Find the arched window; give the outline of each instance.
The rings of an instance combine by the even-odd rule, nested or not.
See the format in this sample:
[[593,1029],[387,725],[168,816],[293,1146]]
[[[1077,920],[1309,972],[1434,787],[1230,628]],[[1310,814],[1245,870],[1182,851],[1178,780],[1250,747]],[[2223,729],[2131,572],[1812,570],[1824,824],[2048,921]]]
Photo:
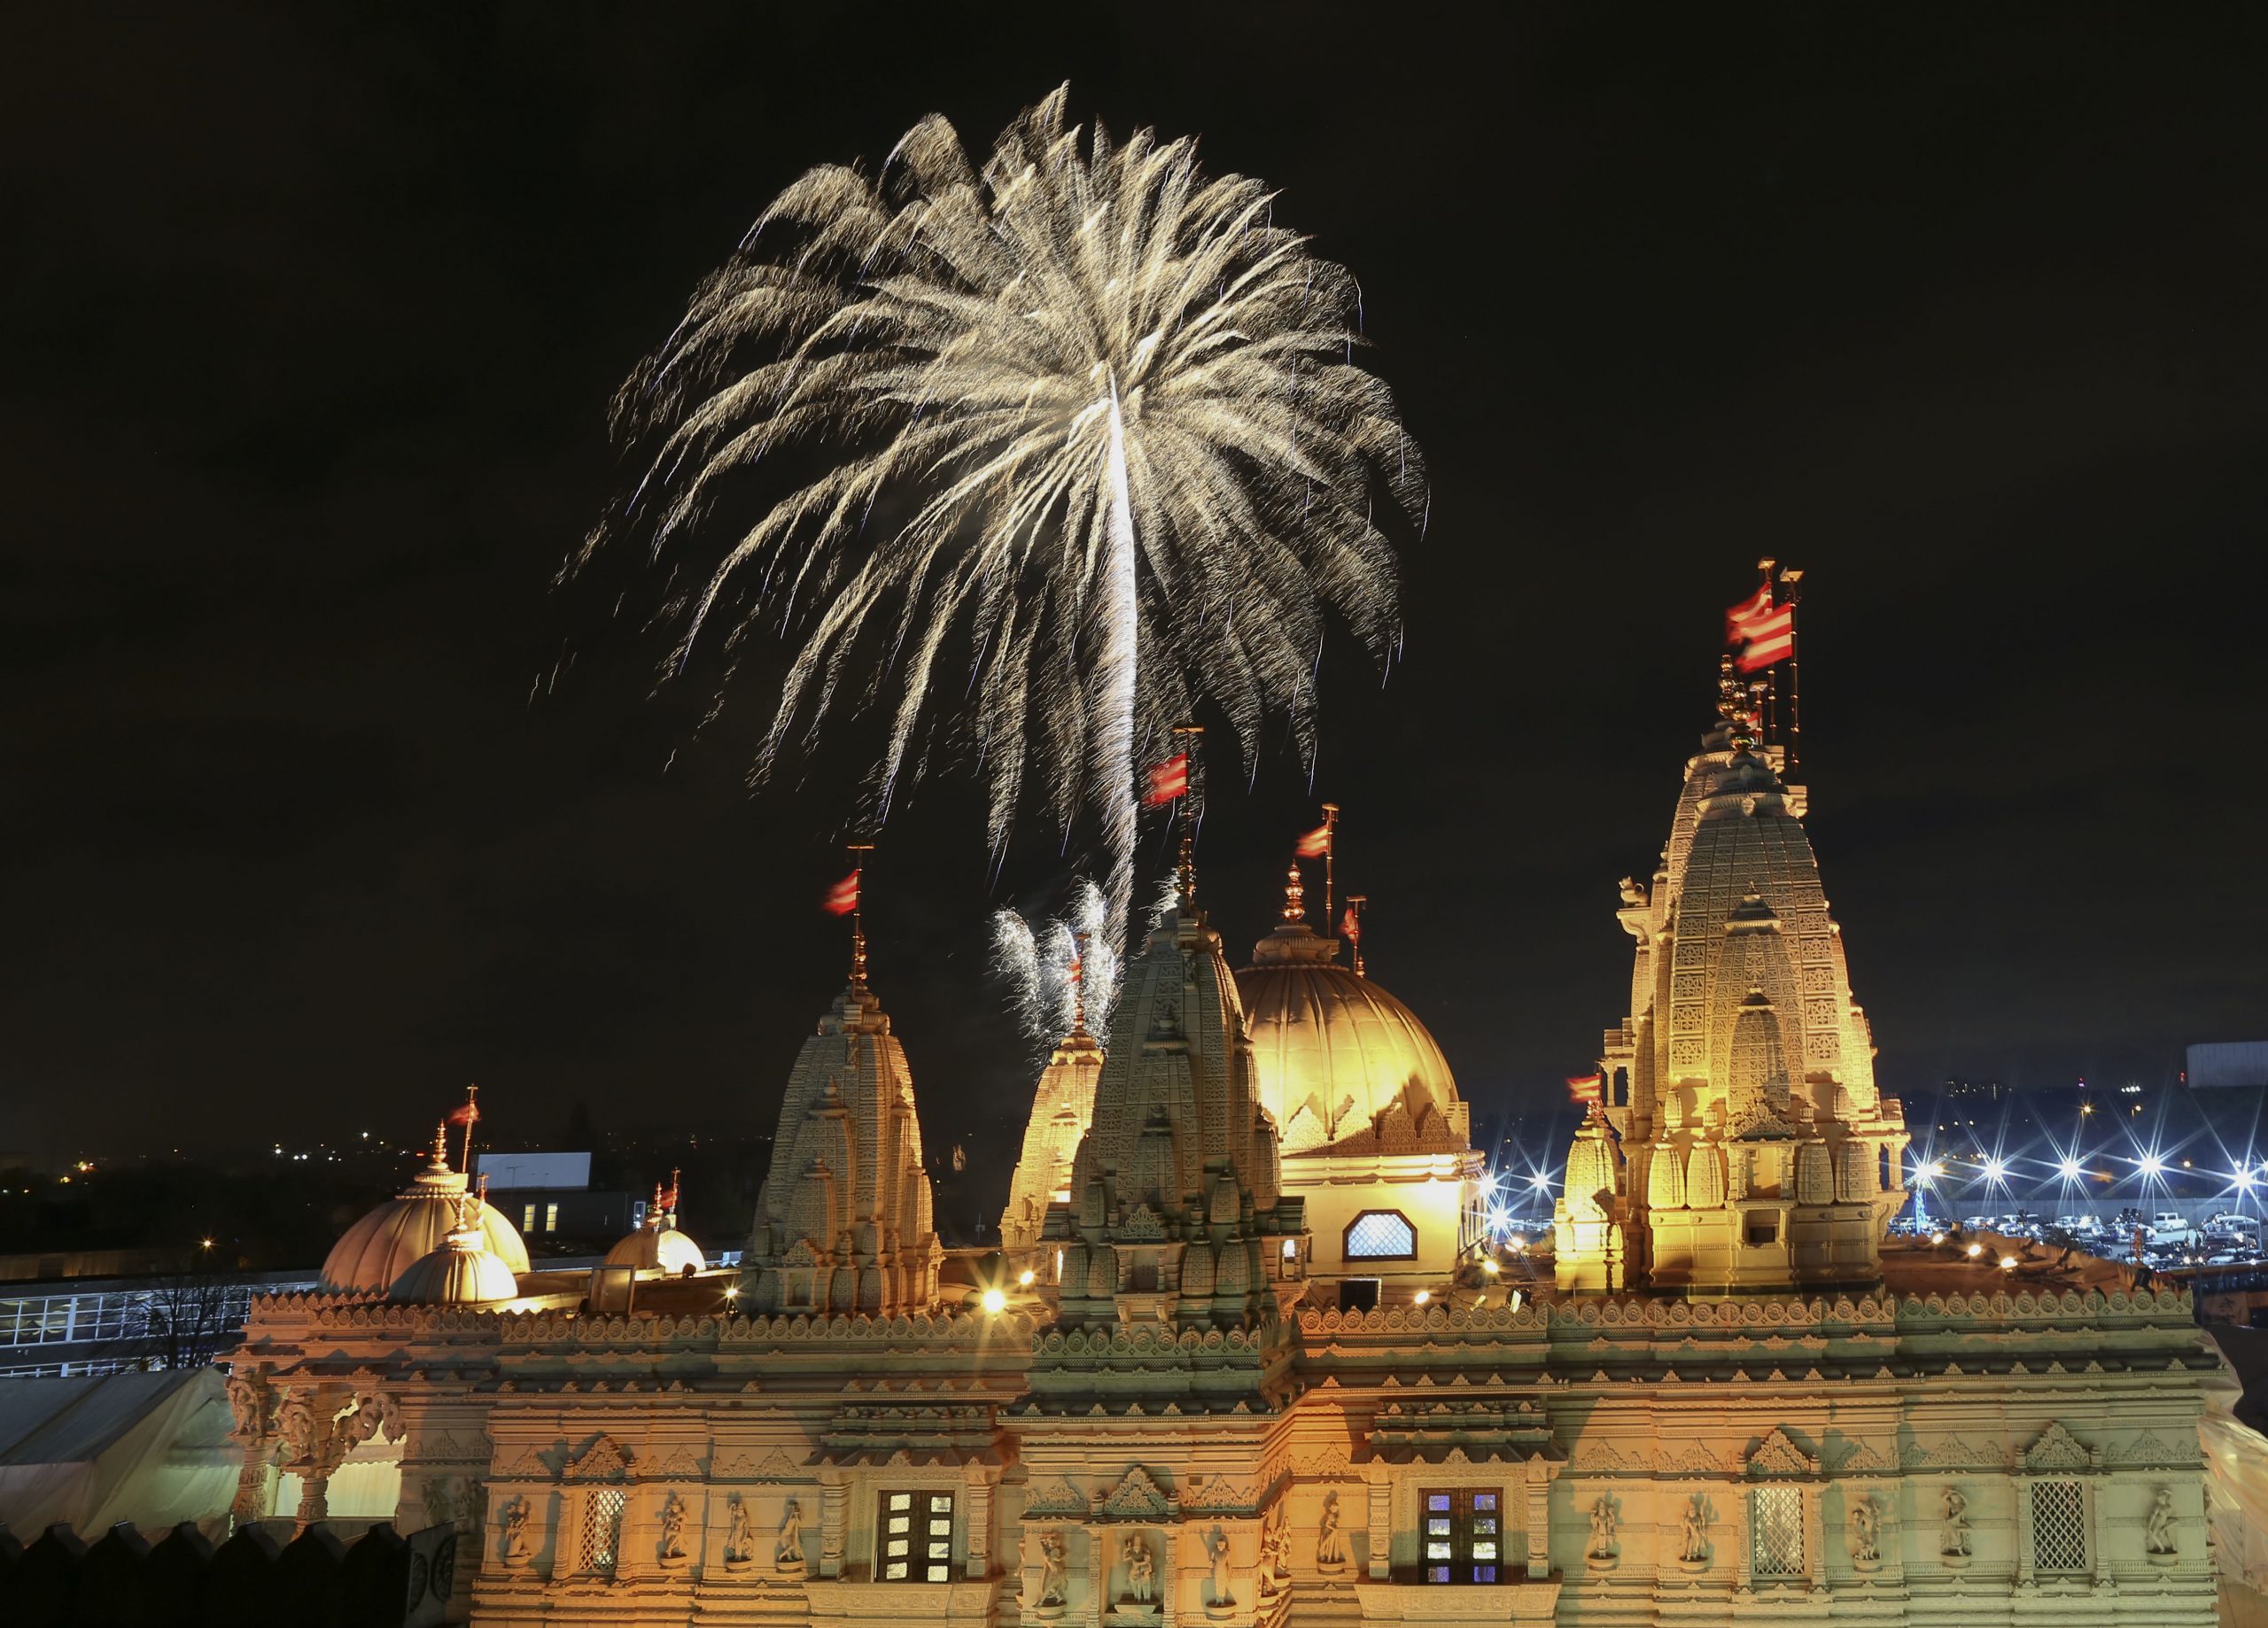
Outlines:
[[1417,1234],[1415,1227],[1402,1213],[1392,1210],[1371,1210],[1360,1213],[1346,1228],[1343,1241],[1344,1258],[1350,1260],[1411,1260],[1417,1255]]
[[1612,1106],[1626,1107],[1630,1106],[1628,1076],[1627,1068],[1616,1068],[1613,1073]]

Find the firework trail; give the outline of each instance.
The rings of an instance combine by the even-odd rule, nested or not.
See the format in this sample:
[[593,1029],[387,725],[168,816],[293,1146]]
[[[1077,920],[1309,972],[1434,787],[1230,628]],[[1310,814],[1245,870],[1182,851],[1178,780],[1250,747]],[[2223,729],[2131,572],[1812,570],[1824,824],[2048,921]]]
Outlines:
[[[651,553],[694,555],[693,585],[665,604],[677,634],[664,671],[680,671],[698,644],[775,628],[796,647],[750,776],[759,783],[838,711],[887,709],[888,739],[875,768],[875,814],[930,764],[973,758],[987,781],[995,856],[1029,796],[1068,833],[1083,813],[1096,823],[1105,869],[1103,947],[1125,949],[1137,836],[1136,774],[1201,701],[1225,716],[1248,776],[1263,728],[1280,717],[1310,763],[1315,741],[1313,667],[1334,612],[1383,665],[1400,635],[1394,556],[1371,517],[1378,497],[1418,516],[1425,501],[1424,466],[1383,384],[1355,363],[1360,294],[1351,275],[1272,219],[1273,195],[1256,179],[1200,171],[1192,143],[1067,128],[1061,89],[1012,123],[980,168],[941,116],[916,124],[874,176],[839,165],[814,168],[783,191],[616,398],[614,428],[644,467],[634,493],[595,530],[563,576],[610,540],[634,534]],[[729,535],[713,523],[750,465],[793,449],[791,490]],[[939,669],[967,662],[965,701]],[[1034,937],[1033,966],[1045,969],[1052,927]]]
[[1107,942],[1107,904],[1100,888],[1082,878],[1075,883],[1065,916],[1032,921],[1014,910],[998,910],[993,919],[994,967],[1010,987],[1012,1006],[1039,1060],[1072,1028],[1083,1005],[1085,1027],[1101,1043],[1108,1045],[1110,1016],[1119,980],[1120,959]]

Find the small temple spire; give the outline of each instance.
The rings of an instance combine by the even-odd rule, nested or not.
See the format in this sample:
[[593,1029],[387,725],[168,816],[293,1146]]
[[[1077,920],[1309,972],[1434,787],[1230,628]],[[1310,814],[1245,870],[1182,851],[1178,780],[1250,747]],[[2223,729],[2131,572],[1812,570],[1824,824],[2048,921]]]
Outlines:
[[1281,911],[1282,921],[1287,926],[1303,925],[1306,919],[1303,881],[1298,861],[1294,859],[1288,864],[1285,888],[1285,901]]

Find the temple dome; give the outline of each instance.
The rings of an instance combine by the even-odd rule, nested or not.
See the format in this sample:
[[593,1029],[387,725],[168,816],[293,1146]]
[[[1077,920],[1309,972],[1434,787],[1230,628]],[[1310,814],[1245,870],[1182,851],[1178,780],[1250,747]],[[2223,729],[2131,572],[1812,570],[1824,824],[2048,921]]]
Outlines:
[[[487,1245],[478,1224],[469,1224],[449,1233],[441,1246],[416,1260],[392,1284],[387,1298],[397,1304],[435,1306],[491,1306],[514,1299],[519,1291],[513,1270]],[[481,1211],[492,1213],[491,1206],[481,1205]]]
[[672,1172],[671,1185],[666,1191],[657,1183],[646,1222],[614,1244],[603,1260],[605,1268],[628,1267],[641,1274],[677,1276],[707,1270],[705,1257],[693,1240],[675,1228],[678,1195],[677,1172]]
[[1350,1153],[1463,1152],[1469,1144],[1469,1116],[1441,1049],[1414,1012],[1374,982],[1336,963],[1339,940],[1317,934],[1303,920],[1287,919],[1254,949],[1254,964],[1235,974],[1247,1034],[1253,1045],[1259,1099],[1278,1124],[1285,1156],[1319,1151]]
[[[457,1204],[466,1190],[466,1177],[449,1167],[439,1132],[431,1161],[402,1193],[374,1208],[348,1229],[328,1254],[320,1275],[321,1288],[329,1292],[387,1292],[409,1268],[440,1249],[458,1226]],[[485,1247],[511,1274],[530,1270],[528,1253],[517,1230],[498,1207],[483,1202],[472,1224]]]

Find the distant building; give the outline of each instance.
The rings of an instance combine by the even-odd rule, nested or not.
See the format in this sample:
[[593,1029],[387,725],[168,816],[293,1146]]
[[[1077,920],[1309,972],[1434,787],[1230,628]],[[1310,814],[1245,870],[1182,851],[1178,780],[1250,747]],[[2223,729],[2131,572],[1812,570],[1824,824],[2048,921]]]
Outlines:
[[106,1277],[60,1275],[43,1280],[9,1282],[0,1299],[0,1378],[70,1377],[103,1375],[134,1369],[204,1366],[219,1352],[233,1347],[255,1296],[306,1291],[319,1281],[314,1270],[206,1275],[184,1272],[155,1275]]
[[2186,1082],[2193,1088],[2268,1088],[2268,1041],[2198,1043],[2186,1048]]
[[478,1154],[475,1172],[489,1180],[488,1201],[509,1218],[524,1238],[610,1241],[644,1224],[648,1206],[625,1191],[592,1189],[590,1151],[536,1152],[493,1151]]

